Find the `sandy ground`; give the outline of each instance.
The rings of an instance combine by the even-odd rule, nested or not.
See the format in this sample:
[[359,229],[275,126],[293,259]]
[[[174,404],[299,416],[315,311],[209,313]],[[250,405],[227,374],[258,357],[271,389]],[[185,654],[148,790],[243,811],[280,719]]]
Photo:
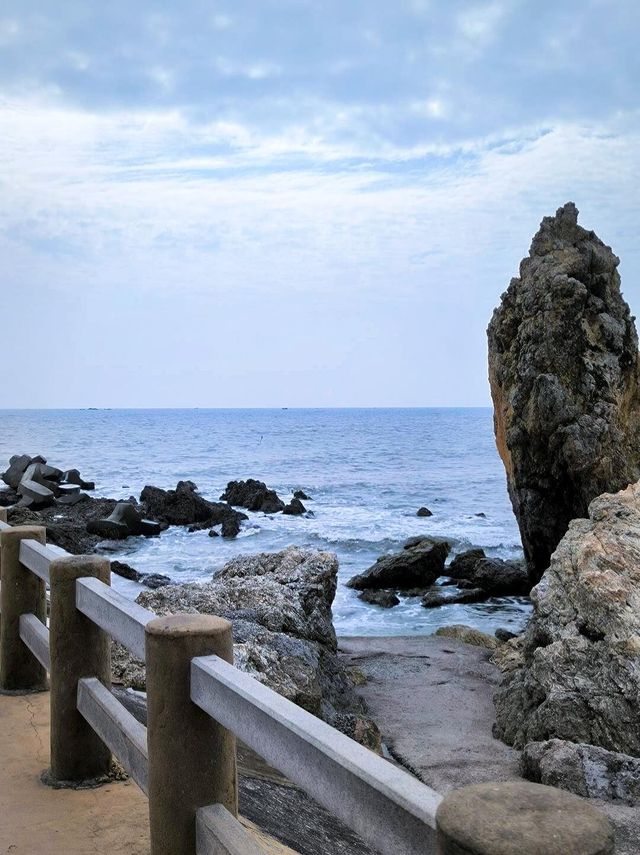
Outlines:
[[[339,638],[339,646],[346,663],[362,671],[368,681],[358,689],[368,704],[370,713],[381,729],[384,741],[395,758],[411,770],[427,784],[443,794],[453,788],[480,782],[518,779],[518,753],[492,737],[491,730],[494,719],[492,695],[501,677],[499,670],[489,662],[490,651],[447,638],[429,636],[384,638]],[[616,828],[616,855],[640,855],[640,809],[591,799],[591,803],[608,815]]]
[[[49,693],[41,693],[14,697],[0,696],[0,855],[101,855],[149,855],[148,806],[146,797],[132,781],[111,783],[92,790],[56,790],[41,784],[40,775],[49,763]],[[256,837],[269,855],[295,855],[292,851],[259,832],[250,822],[244,823]]]

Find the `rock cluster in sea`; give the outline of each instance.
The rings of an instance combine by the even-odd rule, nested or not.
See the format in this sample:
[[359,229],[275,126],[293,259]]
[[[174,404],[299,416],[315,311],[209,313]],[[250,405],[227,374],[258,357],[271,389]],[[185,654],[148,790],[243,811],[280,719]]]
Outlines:
[[[140,593],[137,602],[159,615],[171,613],[202,613],[215,614],[229,619],[233,625],[235,665],[282,695],[370,747],[379,748],[380,738],[376,725],[367,717],[363,703],[355,693],[353,680],[338,657],[336,636],[332,621],[331,606],[336,592],[338,563],[336,555],[291,547],[281,552],[238,557],[229,562],[210,582],[162,587],[156,591]],[[115,644],[113,659],[114,681],[139,689],[144,688],[144,665],[133,659],[125,649]]]
[[[431,608],[458,603],[471,603],[480,602],[493,596],[526,595],[532,587],[523,561],[507,561],[497,558],[487,558],[483,550],[474,549],[458,554],[447,567],[445,563],[450,550],[450,544],[441,539],[419,536],[408,539],[400,552],[379,557],[374,565],[349,580],[347,586],[361,591],[359,598],[368,603],[386,608],[390,608],[399,604],[398,594],[406,596],[420,596],[422,607]],[[433,584],[441,578],[442,584]]]
[[[507,672],[495,698],[496,716],[495,735],[517,748],[525,748],[528,744],[557,740],[588,745],[579,751],[584,759],[592,746],[636,758],[640,757],[640,482],[616,494],[604,494],[590,503],[589,518],[572,521],[539,584],[532,591],[533,614],[524,636],[503,644],[500,656],[512,652],[503,668]],[[540,749],[527,748],[529,768],[559,765],[550,761],[556,744]],[[638,762],[625,764],[620,757],[607,761],[607,768],[639,769]]]
[[506,469],[509,494],[520,529],[525,556],[533,582],[538,581],[571,520],[586,516],[589,502],[601,493],[618,491],[640,478],[640,365],[636,329],[628,307],[620,292],[619,259],[594,233],[577,225],[578,211],[573,203],[567,203],[552,216],[544,218],[517,276],[511,282],[491,320],[488,331],[490,385],[493,399],[496,443]]

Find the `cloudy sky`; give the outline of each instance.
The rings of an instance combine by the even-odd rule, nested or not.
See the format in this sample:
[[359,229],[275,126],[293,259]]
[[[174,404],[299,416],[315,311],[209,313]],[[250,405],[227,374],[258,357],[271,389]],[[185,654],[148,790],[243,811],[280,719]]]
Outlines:
[[636,0],[326,0],[110,0],[0,0],[0,313],[5,364],[2,406],[443,406],[489,404],[484,329],[542,217],[570,199],[577,203],[582,224],[595,230],[620,255],[623,290],[634,311],[640,313],[640,172],[639,37],[640,5]]

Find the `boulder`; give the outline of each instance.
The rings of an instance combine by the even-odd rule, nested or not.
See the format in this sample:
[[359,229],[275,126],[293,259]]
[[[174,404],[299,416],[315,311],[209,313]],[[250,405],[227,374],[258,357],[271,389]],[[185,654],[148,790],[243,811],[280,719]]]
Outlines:
[[534,782],[564,789],[584,797],[624,802],[629,805],[640,805],[640,758],[582,743],[574,743],[557,739],[540,742],[533,742],[525,745],[521,758],[521,772],[524,777]]
[[494,596],[517,595],[527,595],[532,587],[526,567],[522,561],[510,560],[508,561],[496,558],[484,558],[477,563],[471,580],[473,584],[481,588],[488,594]]
[[495,734],[518,749],[530,742],[556,738],[596,745],[612,751],[639,756],[640,750],[640,483],[613,495],[605,494],[591,502],[588,519],[574,520],[552,557],[551,565],[531,594],[533,613],[524,636],[506,643],[512,645],[521,640],[521,654],[514,667],[506,676],[495,697],[496,715]]
[[577,225],[578,211],[573,203],[567,203],[552,217],[544,218],[525,258],[494,313],[488,328],[489,376],[493,401],[496,443],[506,469],[508,488],[533,584],[539,580],[572,519],[586,517],[589,502],[603,492],[620,490],[640,478],[640,363],[636,329],[628,307],[620,292],[619,259],[594,233]]
[[274,490],[269,489],[265,483],[254,479],[249,479],[245,481],[233,481],[229,482],[225,491],[219,498],[231,505],[245,508],[254,511],[259,511],[270,514],[284,510],[285,505]]
[[150,516],[170,525],[192,526],[203,522],[203,527],[227,523],[226,535],[223,531],[224,536],[234,536],[238,533],[241,520],[248,518],[221,502],[211,502],[205,499],[198,493],[196,485],[190,481],[180,481],[174,490],[165,490],[152,486],[145,486],[139,498]]
[[347,586],[359,590],[374,588],[390,588],[399,589],[426,588],[444,573],[444,563],[449,551],[449,543],[428,539],[420,539],[416,545],[404,548],[400,553],[380,557],[372,567],[353,577],[347,582]]
[[131,581],[140,581],[142,574],[126,563],[116,560],[112,560],[110,563],[111,571],[121,577]]
[[505,628],[500,627],[496,629],[494,634],[498,641],[504,642],[509,641],[517,637],[517,634]]
[[436,630],[435,635],[439,637],[445,637],[455,639],[464,643],[485,648],[489,650],[494,650],[498,648],[499,644],[496,638],[469,626],[457,624],[441,627]]
[[472,580],[474,576],[476,566],[480,560],[486,558],[485,551],[477,547],[457,554],[446,569],[447,575],[454,579],[458,579]]
[[416,516],[421,517],[429,517],[433,515],[433,514],[428,508],[423,506],[418,509],[416,513]]
[[399,604],[400,600],[392,591],[367,589],[361,592],[358,596],[359,599],[365,602],[379,606],[383,608],[390,608]]
[[124,539],[131,535],[154,536],[160,534],[162,528],[158,522],[143,519],[135,506],[129,502],[118,502],[109,517],[101,519],[90,520],[87,524],[87,530],[90,534],[94,534],[106,539]]
[[[290,547],[279,553],[237,557],[216,574],[211,582],[200,584],[173,585],[139,595],[137,602],[160,615],[171,613],[207,613],[225,617],[233,623],[235,665],[286,697],[370,746],[379,748],[380,738],[376,727],[365,715],[364,703],[357,696],[347,670],[337,655],[337,643],[331,617],[331,606],[336,590],[338,562],[333,554]],[[139,689],[144,688],[144,666],[115,644],[113,662],[114,680]]]
[[301,515],[306,513],[306,509],[302,502],[297,498],[293,498],[289,504],[285,505],[282,512],[286,515]]
[[297,499],[304,501],[311,500],[313,499],[302,490],[301,489],[299,490],[294,491],[293,496],[296,500]]
[[435,586],[422,597],[421,605],[426,608],[435,608],[443,605],[460,604],[479,602],[486,599],[487,595],[485,591],[480,588],[461,589],[449,587]]

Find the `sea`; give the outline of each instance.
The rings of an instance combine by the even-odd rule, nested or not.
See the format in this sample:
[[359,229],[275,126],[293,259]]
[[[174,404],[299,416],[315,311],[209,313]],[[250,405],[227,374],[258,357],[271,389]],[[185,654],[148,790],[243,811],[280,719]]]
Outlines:
[[[499,626],[518,632],[532,609],[527,598],[497,598],[484,603],[424,609],[417,597],[402,598],[399,606],[389,609],[363,603],[345,584],[350,577],[366,569],[381,555],[398,551],[409,537],[418,535],[446,537],[454,553],[479,546],[491,557],[522,558],[520,538],[507,493],[504,469],[495,448],[491,408],[283,409],[170,409],[0,410],[0,465],[15,453],[43,454],[53,466],[80,469],[83,477],[96,483],[94,495],[118,498],[138,497],[147,483],[167,489],[186,479],[194,481],[204,497],[217,501],[229,480],[255,478],[264,481],[284,499],[300,488],[312,498],[303,504],[314,514],[302,517],[251,513],[238,538],[229,540],[173,526],[158,537],[103,543],[101,551],[142,571],[164,573],[177,583],[211,579],[215,572],[236,555],[279,550],[291,545],[334,552],[339,560],[339,583],[332,614],[338,635],[428,635],[441,626],[462,622],[492,634]],[[142,588],[116,577],[114,584],[133,598]],[[430,508],[432,517],[415,516],[420,506]]]

